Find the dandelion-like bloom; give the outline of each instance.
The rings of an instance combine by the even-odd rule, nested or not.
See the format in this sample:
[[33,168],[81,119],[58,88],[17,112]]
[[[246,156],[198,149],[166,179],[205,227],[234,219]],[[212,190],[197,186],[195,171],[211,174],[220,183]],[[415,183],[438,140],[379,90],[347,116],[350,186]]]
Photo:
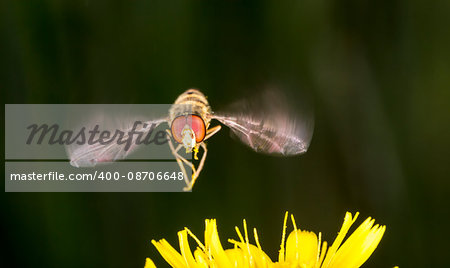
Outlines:
[[[385,231],[385,226],[374,225],[375,220],[369,217],[344,241],[344,239],[359,213],[353,217],[351,213],[347,212],[342,226],[333,244],[327,248],[327,241],[321,241],[321,233],[317,236],[314,232],[304,231],[297,228],[294,217],[290,215],[294,229],[286,239],[286,227],[288,216],[286,211],[283,227],[281,246],[277,263],[273,262],[262,249],[259,240],[256,228],[252,229],[256,246],[249,243],[246,221],[243,221],[244,231],[244,236],[238,227],[235,227],[239,240],[228,239],[235,247],[231,249],[224,250],[219,238],[215,219],[206,220],[204,245],[188,228],[178,232],[180,252],[176,251],[164,238],[158,241],[152,240],[153,244],[165,260],[173,267],[227,267],[299,267],[303,268],[340,267],[360,267],[371,255],[379,243]],[[198,245],[193,254],[189,246],[188,236],[192,237]],[[144,268],[156,267],[148,257]]]

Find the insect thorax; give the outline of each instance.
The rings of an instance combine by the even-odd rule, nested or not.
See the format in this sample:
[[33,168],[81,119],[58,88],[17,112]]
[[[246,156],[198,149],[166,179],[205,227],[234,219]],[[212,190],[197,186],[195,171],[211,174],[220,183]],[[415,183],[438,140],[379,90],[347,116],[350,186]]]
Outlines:
[[207,100],[203,93],[195,89],[189,89],[182,94],[177,98],[175,102],[170,109],[169,112],[170,126],[174,119],[179,116],[185,115],[192,114],[200,116],[203,120],[205,124],[206,129],[208,128],[210,123],[211,117],[211,109]]

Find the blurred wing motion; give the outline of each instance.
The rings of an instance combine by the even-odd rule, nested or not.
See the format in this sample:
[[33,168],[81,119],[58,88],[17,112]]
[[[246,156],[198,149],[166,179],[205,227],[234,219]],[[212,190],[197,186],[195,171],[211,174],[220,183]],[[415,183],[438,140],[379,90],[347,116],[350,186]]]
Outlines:
[[[118,144],[116,138],[114,141],[107,144],[101,144],[97,142],[91,145],[87,143],[80,145],[74,144],[70,146],[66,147],[67,152],[71,165],[77,167],[93,167],[100,163],[111,162],[125,158],[137,148],[136,141],[138,137],[137,135],[133,135],[130,147],[125,151],[125,144]],[[157,126],[163,122],[166,122],[166,119],[159,119],[155,120],[143,122],[135,130],[143,133],[142,137],[144,138],[147,133],[154,130]],[[116,128],[124,133],[122,140],[123,141],[127,140],[129,136],[128,134],[132,129],[133,125],[128,127]],[[115,129],[111,129],[112,136],[114,135]],[[144,128],[144,123],[147,126]]]
[[229,112],[214,114],[213,118],[219,121],[230,128],[235,135],[245,144],[249,146],[257,152],[287,156],[305,153],[307,150],[312,136],[313,128],[313,119],[311,115],[301,115],[290,107],[285,97],[277,91],[266,91],[262,95],[247,101],[242,101],[237,103],[232,106]]

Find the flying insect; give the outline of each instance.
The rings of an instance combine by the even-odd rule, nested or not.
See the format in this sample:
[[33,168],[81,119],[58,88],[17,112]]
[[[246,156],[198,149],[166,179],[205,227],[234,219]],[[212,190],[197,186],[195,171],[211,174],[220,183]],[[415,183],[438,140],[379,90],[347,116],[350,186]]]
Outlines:
[[[313,122],[310,116],[303,118],[292,110],[285,98],[275,91],[267,91],[252,99],[234,103],[227,112],[213,112],[205,95],[197,89],[188,89],[177,98],[169,110],[167,117],[148,120],[140,130],[145,132],[150,130],[149,126],[156,127],[162,123],[167,123],[169,127],[166,131],[170,149],[184,175],[186,184],[185,191],[191,191],[204,166],[208,150],[205,142],[221,130],[222,126],[218,124],[211,127],[211,123],[215,120],[228,127],[237,138],[256,152],[274,155],[287,156],[302,154],[307,151],[312,136]],[[135,148],[125,151],[123,147],[115,143],[106,145],[99,144],[79,147],[69,153],[69,157],[73,166],[81,167],[86,166],[93,166],[101,162],[110,162],[124,158]],[[183,147],[187,153],[192,153],[196,161],[201,147],[203,152],[197,167],[193,162],[186,159],[179,152]],[[185,165],[191,168],[193,176],[187,176]]]

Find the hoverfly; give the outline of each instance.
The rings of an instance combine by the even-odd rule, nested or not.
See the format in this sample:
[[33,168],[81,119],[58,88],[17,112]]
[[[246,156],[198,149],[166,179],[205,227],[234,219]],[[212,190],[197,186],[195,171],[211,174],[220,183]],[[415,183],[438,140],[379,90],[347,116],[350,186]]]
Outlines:
[[[207,154],[207,147],[205,141],[221,130],[221,124],[211,127],[211,123],[213,119],[230,128],[234,135],[256,152],[286,156],[301,154],[307,151],[312,134],[313,123],[310,117],[301,121],[298,114],[291,113],[286,101],[277,92],[267,91],[261,96],[250,101],[239,102],[232,106],[229,112],[214,113],[211,108],[207,99],[203,93],[196,89],[189,89],[178,97],[169,110],[167,117],[147,121],[140,130],[151,131],[146,126],[157,126],[165,121],[170,127],[166,130],[170,149],[184,175],[186,184],[185,191],[190,191],[193,187],[203,168]],[[129,153],[116,144],[107,145],[83,146],[69,152],[71,165],[78,167],[87,166],[94,166],[100,162],[110,162],[125,158]],[[203,152],[199,163],[196,168],[192,162],[181,156],[179,152],[184,147],[187,153],[194,153],[194,159],[198,160],[199,149],[202,148]],[[189,180],[186,172],[185,165],[192,169],[192,175]]]

